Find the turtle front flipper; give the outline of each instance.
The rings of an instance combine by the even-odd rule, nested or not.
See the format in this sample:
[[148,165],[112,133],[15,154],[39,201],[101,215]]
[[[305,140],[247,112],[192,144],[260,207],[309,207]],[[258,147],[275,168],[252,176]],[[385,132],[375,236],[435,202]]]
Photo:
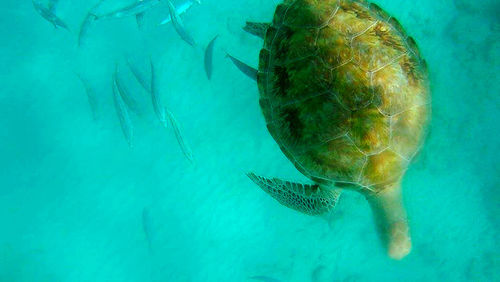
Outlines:
[[337,201],[340,195],[340,189],[324,187],[316,184],[310,185],[290,182],[281,180],[276,178],[270,179],[255,175],[254,173],[248,173],[247,176],[254,182],[261,187],[264,191],[270,195],[283,205],[309,215],[322,215],[327,213],[334,208]]
[[243,28],[245,31],[249,33],[264,39],[265,34],[267,29],[269,28],[270,24],[266,23],[261,23],[249,22],[247,21],[245,26]]

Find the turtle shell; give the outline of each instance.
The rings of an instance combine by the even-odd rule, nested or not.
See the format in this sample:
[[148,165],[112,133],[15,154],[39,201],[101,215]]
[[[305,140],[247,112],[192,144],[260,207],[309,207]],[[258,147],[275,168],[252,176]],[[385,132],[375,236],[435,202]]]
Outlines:
[[399,23],[375,5],[360,1],[340,0],[289,0],[277,6],[272,24],[266,31],[264,46],[260,53],[258,78],[260,103],[269,131],[284,153],[304,175],[319,183],[324,183],[367,188],[377,190],[400,180],[410,161],[420,147],[429,113],[430,102],[426,67],[414,40],[407,35]]

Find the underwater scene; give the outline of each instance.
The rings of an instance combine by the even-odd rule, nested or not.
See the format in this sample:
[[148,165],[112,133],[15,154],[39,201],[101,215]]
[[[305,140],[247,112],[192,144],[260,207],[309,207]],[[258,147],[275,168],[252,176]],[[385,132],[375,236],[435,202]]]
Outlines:
[[372,0],[117,0],[26,0],[1,2],[0,111],[0,281],[220,281],[310,282],[338,281],[500,281],[500,164],[500,2],[496,0]]

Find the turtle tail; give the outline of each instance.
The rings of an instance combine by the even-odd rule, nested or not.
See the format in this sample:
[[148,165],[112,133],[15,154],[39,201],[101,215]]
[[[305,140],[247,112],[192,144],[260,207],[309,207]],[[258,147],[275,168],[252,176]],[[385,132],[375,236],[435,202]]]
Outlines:
[[390,185],[380,192],[367,194],[366,197],[373,211],[375,222],[382,240],[387,249],[388,254],[391,258],[399,260],[408,255],[411,250],[411,242],[406,212],[403,205],[402,198],[401,187],[399,183],[398,184]]

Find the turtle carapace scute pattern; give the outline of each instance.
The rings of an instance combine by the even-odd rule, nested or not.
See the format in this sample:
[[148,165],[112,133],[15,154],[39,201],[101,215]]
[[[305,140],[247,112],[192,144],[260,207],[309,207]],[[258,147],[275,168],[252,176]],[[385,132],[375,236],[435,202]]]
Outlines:
[[[400,182],[412,159],[421,147],[430,111],[430,97],[426,64],[422,57],[414,40],[408,36],[398,21],[390,16],[377,5],[363,1],[345,0],[286,0],[277,6],[272,22],[268,24],[255,24],[246,26],[267,27],[264,34],[258,28],[254,34],[263,35],[264,45],[260,52],[257,80],[260,95],[259,102],[269,131],[286,156],[300,172],[324,189],[353,189],[364,194],[372,206],[379,228],[390,234],[382,238],[389,246],[393,240],[401,240],[395,245],[402,250],[389,250],[391,257],[401,258],[409,252],[409,237],[407,225],[401,228],[401,222],[406,223],[406,216],[401,201]],[[297,210],[301,207],[284,204]],[[268,193],[275,197],[271,192],[278,190],[267,189]],[[396,239],[398,231],[403,234]]]
[[427,116],[428,95],[425,65],[413,40],[406,37],[399,23],[372,4],[350,1],[306,0],[286,1],[278,7],[271,27],[267,29],[264,46],[260,53],[258,80],[260,92],[260,103],[269,131],[285,154],[303,174],[319,183],[340,182],[370,189],[376,191],[399,179],[419,147]]

